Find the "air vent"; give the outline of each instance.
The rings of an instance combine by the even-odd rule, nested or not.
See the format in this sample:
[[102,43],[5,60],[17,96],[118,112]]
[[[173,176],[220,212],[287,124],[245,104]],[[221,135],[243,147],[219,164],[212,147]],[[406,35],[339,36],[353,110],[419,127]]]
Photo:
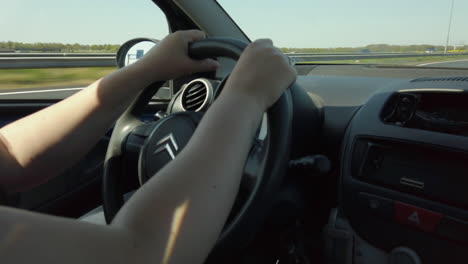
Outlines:
[[468,76],[463,76],[461,77],[428,77],[420,78],[410,81],[413,82],[443,82],[443,81],[468,82]]
[[190,82],[185,88],[182,94],[182,106],[184,110],[189,111],[201,111],[206,109],[208,105],[211,100],[213,92],[212,91],[212,85],[207,81],[203,79],[197,79]]

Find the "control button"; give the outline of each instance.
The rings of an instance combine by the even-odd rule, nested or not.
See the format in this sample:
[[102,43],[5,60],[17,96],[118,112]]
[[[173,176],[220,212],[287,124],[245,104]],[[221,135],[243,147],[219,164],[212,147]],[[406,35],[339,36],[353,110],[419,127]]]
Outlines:
[[426,232],[434,232],[436,227],[440,222],[442,218],[442,214],[431,211],[424,209],[411,205],[399,202],[395,202],[395,218],[398,223],[414,227]]
[[442,237],[462,242],[468,242],[468,223],[460,220],[445,216],[441,220],[435,232],[438,235]]
[[392,219],[393,214],[394,210],[393,205],[393,201],[389,199],[365,193],[359,193],[359,197],[360,203],[364,206],[371,212],[383,218],[388,219]]
[[158,112],[154,114],[153,119],[155,121],[157,121],[169,115],[168,114],[168,113],[164,111],[158,111]]
[[421,264],[421,262],[420,258],[417,253],[413,250],[409,248],[405,247],[399,247],[392,250],[389,256],[389,260],[388,263],[391,264]]
[[377,176],[379,172],[382,167],[382,164],[384,159],[384,155],[382,151],[384,147],[380,145],[368,142],[367,144],[367,148],[364,160],[359,171],[359,177],[371,179]]

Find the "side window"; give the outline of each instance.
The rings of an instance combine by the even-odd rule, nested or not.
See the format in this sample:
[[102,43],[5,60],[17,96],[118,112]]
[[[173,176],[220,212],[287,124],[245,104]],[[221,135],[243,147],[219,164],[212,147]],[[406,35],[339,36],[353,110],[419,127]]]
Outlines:
[[[115,61],[115,54],[120,45],[126,41],[138,37],[145,37],[157,39],[161,39],[168,34],[168,27],[166,19],[162,11],[150,0],[123,1],[109,0],[86,0],[74,1],[48,0],[40,1],[17,0],[3,2],[0,11],[0,99],[2,94],[60,89],[77,90],[116,70]],[[48,95],[46,91],[41,98]]]

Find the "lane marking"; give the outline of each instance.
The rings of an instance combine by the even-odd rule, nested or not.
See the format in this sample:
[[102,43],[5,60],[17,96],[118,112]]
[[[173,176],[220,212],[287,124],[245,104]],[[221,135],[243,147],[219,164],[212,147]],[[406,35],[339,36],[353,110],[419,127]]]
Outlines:
[[40,90],[26,91],[12,92],[0,93],[0,97],[2,95],[10,95],[23,94],[36,93],[40,93],[55,92],[66,91],[81,90],[85,88],[86,87],[79,87],[75,88],[68,88],[54,89]]
[[437,64],[447,63],[458,62],[467,61],[468,63],[468,60],[466,59],[462,60],[457,60],[451,61],[437,62],[427,63],[416,65],[419,66],[423,66]]

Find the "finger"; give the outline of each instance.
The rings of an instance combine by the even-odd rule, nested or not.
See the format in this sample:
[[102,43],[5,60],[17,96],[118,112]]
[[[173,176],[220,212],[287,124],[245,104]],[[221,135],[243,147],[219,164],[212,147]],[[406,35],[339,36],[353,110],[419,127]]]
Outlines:
[[296,60],[294,58],[287,55],[282,51],[279,49],[275,47],[274,48],[274,53],[277,54],[282,57],[287,64],[288,65],[291,67],[294,67],[296,63]]
[[206,38],[206,34],[202,31],[198,30],[186,30],[188,31],[183,31],[183,36],[186,41],[190,43],[191,42],[192,42],[204,39]]
[[197,60],[193,61],[194,65],[194,67],[193,71],[196,72],[200,72],[213,71],[217,70],[220,66],[220,63],[215,60],[211,59],[207,58],[209,59],[199,60]]

